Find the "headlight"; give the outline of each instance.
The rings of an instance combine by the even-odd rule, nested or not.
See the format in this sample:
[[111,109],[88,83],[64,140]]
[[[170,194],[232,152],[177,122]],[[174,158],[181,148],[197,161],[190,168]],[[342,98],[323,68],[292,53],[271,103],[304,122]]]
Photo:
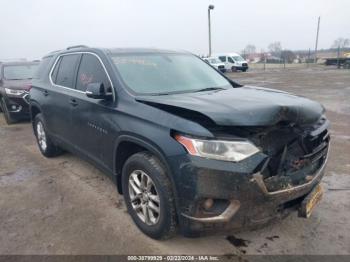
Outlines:
[[255,146],[251,143],[247,141],[235,141],[213,140],[208,140],[196,139],[187,137],[180,135],[176,135],[175,139],[185,147],[189,154],[202,157],[219,160],[238,162],[247,158],[261,151]]
[[5,90],[6,94],[11,95],[19,96],[25,93],[25,92],[24,90],[20,90],[5,88]]

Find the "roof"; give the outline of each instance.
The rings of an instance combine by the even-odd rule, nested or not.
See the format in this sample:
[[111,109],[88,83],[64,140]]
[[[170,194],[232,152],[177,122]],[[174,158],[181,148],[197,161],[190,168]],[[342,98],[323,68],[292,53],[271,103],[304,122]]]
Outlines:
[[72,46],[65,49],[53,51],[48,54],[44,56],[44,58],[63,53],[80,52],[102,51],[108,54],[118,54],[137,53],[171,53],[188,54],[191,52],[183,51],[179,51],[163,49],[151,48],[94,48],[88,47],[84,45],[78,45],[76,46]]
[[104,50],[106,50],[110,53],[114,54],[133,53],[188,53],[190,52],[182,51],[178,51],[165,49],[151,48],[111,48],[107,49]]

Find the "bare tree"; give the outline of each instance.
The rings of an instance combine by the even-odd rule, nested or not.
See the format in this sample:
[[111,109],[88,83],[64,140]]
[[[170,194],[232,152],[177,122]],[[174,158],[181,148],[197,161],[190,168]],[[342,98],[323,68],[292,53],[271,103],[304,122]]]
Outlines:
[[248,44],[245,48],[244,51],[245,54],[251,54],[256,53],[256,49],[255,45]]
[[246,59],[248,58],[250,54],[252,54],[256,53],[256,49],[255,45],[248,44],[241,52],[242,56]]
[[271,53],[276,56],[280,56],[281,55],[282,47],[281,42],[277,41],[275,42],[274,42],[268,45],[268,48]]
[[332,48],[336,48],[341,47],[339,48],[344,48],[350,45],[350,41],[349,39],[340,37],[341,38],[336,39],[333,43]]
[[285,61],[287,63],[292,63],[296,57],[295,53],[290,50],[284,50],[282,51],[281,52],[281,56]]

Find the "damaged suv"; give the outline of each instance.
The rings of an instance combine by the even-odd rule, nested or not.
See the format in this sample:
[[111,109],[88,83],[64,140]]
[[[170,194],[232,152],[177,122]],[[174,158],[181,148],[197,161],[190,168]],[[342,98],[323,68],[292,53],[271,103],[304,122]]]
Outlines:
[[171,237],[177,230],[187,236],[198,236],[203,233],[220,232],[256,227],[283,216],[293,210],[299,210],[299,215],[307,218],[322,195],[320,184],[327,158],[329,146],[328,120],[324,116],[325,110],[319,103],[281,91],[237,84],[217,71],[197,57],[188,53],[154,49],[99,49],[82,46],[74,46],[61,51],[51,53],[43,58],[38,78],[34,80],[30,92],[31,113],[34,132],[41,152],[46,157],[57,156],[65,150],[73,152],[85,158],[111,177],[124,197],[128,211],[137,226],[148,236],[158,239]]

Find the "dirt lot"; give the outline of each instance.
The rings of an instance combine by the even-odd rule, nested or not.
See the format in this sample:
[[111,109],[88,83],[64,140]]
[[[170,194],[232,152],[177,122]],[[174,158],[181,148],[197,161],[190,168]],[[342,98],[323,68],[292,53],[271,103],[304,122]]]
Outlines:
[[350,254],[350,120],[350,71],[321,68],[275,70],[266,72],[262,71],[228,74],[233,78],[242,83],[282,89],[320,101],[326,106],[332,125],[332,142],[331,155],[327,170],[327,174],[323,181],[325,192],[324,198],[310,219],[300,219],[294,214],[282,221],[257,231],[247,232],[232,235],[228,232],[225,236],[215,236],[196,239],[187,239],[179,236],[171,240],[160,242],[147,238],[134,225],[127,213],[123,200],[110,180],[89,164],[70,154],[53,159],[46,159],[41,156],[35,142],[29,122],[6,126],[0,115],[0,146],[1,150],[0,165],[0,254],[228,254]]

